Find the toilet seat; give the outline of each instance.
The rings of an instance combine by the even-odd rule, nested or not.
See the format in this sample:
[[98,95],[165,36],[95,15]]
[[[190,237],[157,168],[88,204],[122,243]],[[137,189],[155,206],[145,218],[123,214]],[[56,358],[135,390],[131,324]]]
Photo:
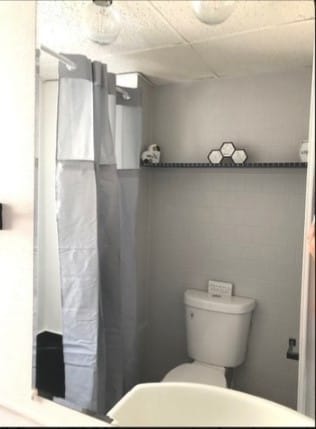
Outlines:
[[194,362],[180,365],[169,371],[163,379],[162,382],[190,382],[204,384],[209,385],[213,385],[221,387],[227,387],[227,384],[225,376],[225,368],[217,367],[209,365]]

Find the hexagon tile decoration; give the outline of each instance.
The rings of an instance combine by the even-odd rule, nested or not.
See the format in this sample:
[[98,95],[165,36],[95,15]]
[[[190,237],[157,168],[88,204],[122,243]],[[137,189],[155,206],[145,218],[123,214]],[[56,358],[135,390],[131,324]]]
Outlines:
[[248,156],[245,150],[243,149],[236,149],[232,156],[232,159],[235,164],[241,165],[245,163],[248,157]]
[[220,149],[221,152],[224,157],[231,157],[236,149],[233,143],[234,142],[223,142]]
[[209,162],[214,165],[226,165],[228,166],[233,164],[238,165],[243,165],[246,161],[248,159],[248,155],[244,149],[237,149],[233,142],[223,142],[220,149],[214,149],[210,151],[207,157]]
[[223,156],[220,150],[211,150],[208,155],[207,157],[210,163],[213,164],[220,164],[223,158]]

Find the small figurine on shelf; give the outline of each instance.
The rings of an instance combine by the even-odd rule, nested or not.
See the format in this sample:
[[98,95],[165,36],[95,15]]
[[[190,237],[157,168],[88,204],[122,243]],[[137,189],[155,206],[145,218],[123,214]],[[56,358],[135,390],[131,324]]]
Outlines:
[[141,160],[143,164],[158,164],[160,161],[160,148],[158,145],[154,144],[151,144],[141,155]]

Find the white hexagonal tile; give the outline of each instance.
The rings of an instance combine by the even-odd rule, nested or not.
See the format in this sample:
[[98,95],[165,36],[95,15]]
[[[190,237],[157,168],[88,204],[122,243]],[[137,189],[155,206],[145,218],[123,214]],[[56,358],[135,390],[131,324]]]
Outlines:
[[244,164],[247,159],[247,154],[245,150],[243,149],[236,149],[232,156],[232,160],[233,160],[235,164]]
[[233,142],[223,142],[220,149],[221,152],[224,157],[231,157],[235,150],[235,146],[234,146]]
[[223,156],[220,151],[221,150],[213,150],[209,153],[208,158],[209,162],[213,164],[220,164],[223,158]]

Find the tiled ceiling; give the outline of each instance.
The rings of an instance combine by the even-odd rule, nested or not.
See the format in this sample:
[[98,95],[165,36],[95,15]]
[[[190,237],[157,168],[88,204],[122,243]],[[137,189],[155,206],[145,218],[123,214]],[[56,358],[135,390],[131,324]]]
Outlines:
[[[192,10],[190,1],[170,0],[115,0],[113,3],[120,13],[122,21],[122,29],[118,38],[113,44],[105,46],[94,43],[87,38],[84,31],[85,9],[90,0],[81,1],[39,0],[38,5],[38,44],[43,44],[59,52],[84,54],[90,58],[107,63],[109,70],[116,73],[133,72],[141,72],[157,85],[167,82],[209,78],[231,77],[263,72],[278,71],[309,67],[312,63],[315,17],[313,0],[237,0],[237,5],[231,16],[222,24],[211,26],[201,23],[195,16]],[[45,54],[41,54],[41,73],[44,78],[57,77],[57,62]]]

